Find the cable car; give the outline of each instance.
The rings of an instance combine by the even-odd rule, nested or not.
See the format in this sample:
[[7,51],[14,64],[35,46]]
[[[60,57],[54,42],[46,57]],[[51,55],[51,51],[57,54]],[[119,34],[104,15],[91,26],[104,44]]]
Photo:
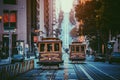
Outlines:
[[62,41],[58,38],[42,38],[42,40],[38,42],[38,46],[39,56],[39,62],[37,62],[41,65],[46,66],[53,65],[57,65],[59,68],[59,64],[63,63],[62,56]]
[[81,42],[72,42],[69,46],[70,51],[69,58],[70,61],[85,61],[86,57],[86,52],[85,54],[86,48],[86,44],[85,44]]

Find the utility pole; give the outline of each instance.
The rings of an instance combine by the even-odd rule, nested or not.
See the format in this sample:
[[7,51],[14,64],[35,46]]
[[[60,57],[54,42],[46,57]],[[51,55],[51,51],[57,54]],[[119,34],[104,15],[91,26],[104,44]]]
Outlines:
[[[11,36],[11,32],[10,27],[11,26],[10,23],[10,16],[9,18],[8,22],[9,20],[9,61],[11,64],[11,41],[12,43],[11,39],[12,40]],[[9,10],[9,15],[10,15],[10,11]]]
[[[99,49],[101,48],[100,43],[100,26],[101,26],[99,22],[100,22],[104,9],[104,2],[101,0],[96,0],[96,15],[97,13],[96,18],[96,25],[97,31],[97,35],[98,45],[97,43],[98,47],[97,45],[98,50],[98,54],[99,54],[101,50]],[[99,3],[99,7],[98,5]]]

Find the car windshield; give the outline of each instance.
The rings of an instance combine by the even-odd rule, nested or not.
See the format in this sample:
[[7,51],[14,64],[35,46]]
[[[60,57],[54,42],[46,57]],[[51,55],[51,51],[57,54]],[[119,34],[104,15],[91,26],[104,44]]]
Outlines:
[[105,57],[105,55],[103,54],[99,54],[96,56]]
[[12,56],[15,58],[19,58],[23,56],[19,54],[17,55]]
[[115,52],[111,54],[114,56],[119,56],[120,58],[120,53],[119,52]]

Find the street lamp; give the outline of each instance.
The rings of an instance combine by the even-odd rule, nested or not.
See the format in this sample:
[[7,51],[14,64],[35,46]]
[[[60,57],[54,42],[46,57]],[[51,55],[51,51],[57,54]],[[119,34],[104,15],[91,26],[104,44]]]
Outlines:
[[11,54],[12,50],[12,33],[13,33],[17,30],[15,29],[12,31],[13,30],[9,30],[9,61],[11,64],[11,56],[12,52]]
[[2,20],[2,16],[0,16],[0,23]]

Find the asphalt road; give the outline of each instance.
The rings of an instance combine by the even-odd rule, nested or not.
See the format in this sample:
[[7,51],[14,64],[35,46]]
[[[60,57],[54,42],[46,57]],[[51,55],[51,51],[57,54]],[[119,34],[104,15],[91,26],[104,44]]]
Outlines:
[[[69,61],[68,56],[68,54],[64,53],[63,57],[64,61],[64,62],[60,67],[59,69],[52,69],[48,70],[44,69],[46,70],[41,69],[41,67],[35,63],[35,67],[34,69],[27,72],[23,74],[18,75],[14,80],[120,80],[120,75],[119,77],[120,71],[120,64],[118,63],[114,63],[110,64],[107,62],[95,62],[93,61],[93,57],[89,56],[89,58],[88,56],[85,62],[77,62],[79,63]],[[35,62],[37,62],[37,59],[35,59]]]

